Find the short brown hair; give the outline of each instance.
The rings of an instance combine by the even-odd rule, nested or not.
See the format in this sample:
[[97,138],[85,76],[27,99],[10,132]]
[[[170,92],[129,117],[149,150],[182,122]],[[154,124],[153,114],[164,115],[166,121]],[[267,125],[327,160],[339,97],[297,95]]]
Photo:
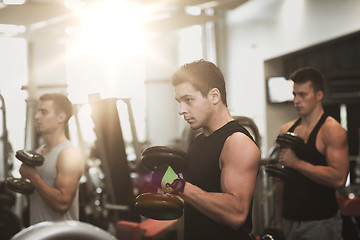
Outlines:
[[53,101],[55,109],[56,112],[59,113],[64,112],[66,115],[66,122],[68,122],[68,121],[73,114],[73,107],[71,101],[65,95],[57,93],[50,93],[40,96],[39,100],[42,101]]
[[174,74],[172,78],[172,85],[175,86],[182,83],[189,82],[196,90],[200,91],[205,98],[209,92],[213,88],[219,89],[221,96],[221,101],[227,106],[225,81],[223,75],[221,71],[214,63],[201,59],[193,62],[182,65]]
[[304,68],[300,68],[295,71],[290,75],[290,79],[295,83],[304,83],[310,81],[315,92],[320,91],[320,90],[324,92],[325,86],[325,80],[323,75],[320,71],[315,68],[311,67],[302,67]]

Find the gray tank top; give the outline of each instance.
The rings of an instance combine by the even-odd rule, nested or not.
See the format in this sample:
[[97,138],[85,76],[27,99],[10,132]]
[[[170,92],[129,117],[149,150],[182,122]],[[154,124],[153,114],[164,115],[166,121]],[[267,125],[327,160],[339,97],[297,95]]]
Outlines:
[[[78,192],[78,188],[75,195],[75,196],[69,209],[66,213],[62,214],[52,209],[45,201],[41,196],[38,191],[35,190],[33,194],[30,195],[30,224],[32,225],[40,222],[47,221],[54,221],[75,220],[79,220],[79,209]],[[56,178],[57,174],[56,165],[58,157],[61,151],[66,148],[73,147],[72,143],[68,140],[62,142],[54,148],[44,156],[45,159],[43,165],[36,167],[36,169],[41,178],[51,187],[55,187],[56,183]],[[35,151],[41,153],[45,145],[43,145]]]

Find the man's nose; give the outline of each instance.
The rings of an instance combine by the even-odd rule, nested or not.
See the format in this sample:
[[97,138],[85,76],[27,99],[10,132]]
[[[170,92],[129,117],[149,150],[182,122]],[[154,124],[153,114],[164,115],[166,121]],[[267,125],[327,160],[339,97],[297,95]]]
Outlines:
[[187,112],[186,111],[184,104],[180,103],[179,106],[179,115],[183,115]]
[[299,101],[299,97],[295,96],[294,97],[294,101],[293,99],[294,104],[297,104]]

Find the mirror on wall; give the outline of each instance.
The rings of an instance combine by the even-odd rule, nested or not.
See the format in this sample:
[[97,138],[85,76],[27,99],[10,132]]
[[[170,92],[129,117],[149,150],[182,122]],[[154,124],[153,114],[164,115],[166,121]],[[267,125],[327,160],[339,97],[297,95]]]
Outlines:
[[271,103],[275,103],[292,102],[293,100],[293,93],[292,95],[293,87],[293,81],[289,80],[284,77],[269,77],[267,80],[267,91],[268,101]]

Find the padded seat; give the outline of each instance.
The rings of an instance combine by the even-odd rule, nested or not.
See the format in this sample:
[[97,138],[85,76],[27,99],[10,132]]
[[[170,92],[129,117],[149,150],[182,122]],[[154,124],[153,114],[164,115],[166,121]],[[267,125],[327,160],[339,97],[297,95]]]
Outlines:
[[116,224],[116,234],[118,239],[125,240],[136,240],[149,239],[154,240],[161,239],[177,221],[177,220],[162,221],[150,219],[147,219],[139,223],[127,221],[118,221]]
[[349,199],[346,200],[344,204],[344,210],[343,208],[344,214],[351,216],[360,216],[360,199],[358,196],[357,198]]
[[340,211],[342,215],[351,216],[360,216],[360,197],[358,197],[350,199],[345,197],[345,196],[338,194],[337,197],[337,199],[339,206]]
[[360,238],[360,230],[358,226],[358,221],[357,223],[356,217],[360,217],[360,197],[356,197],[351,199],[345,197],[345,196],[339,194],[336,196],[339,205],[339,209],[342,216],[349,217],[358,237],[359,240]]

